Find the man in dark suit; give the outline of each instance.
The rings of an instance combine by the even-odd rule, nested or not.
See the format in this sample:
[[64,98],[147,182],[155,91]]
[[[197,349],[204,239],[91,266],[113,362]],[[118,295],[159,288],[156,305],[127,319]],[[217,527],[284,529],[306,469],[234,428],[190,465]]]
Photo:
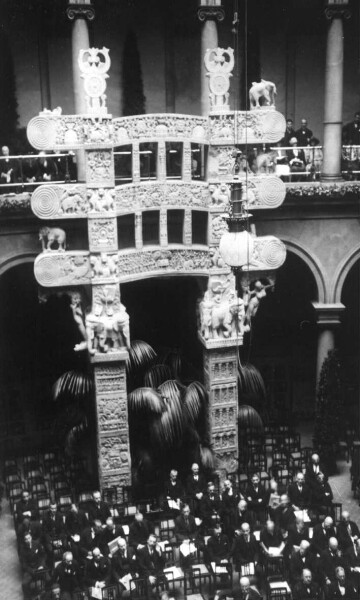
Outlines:
[[32,539],[35,540],[40,540],[42,534],[42,530],[40,521],[31,521],[27,516],[18,527],[17,532],[17,536],[19,541],[23,540],[26,533],[31,533]]
[[343,128],[343,143],[351,145],[360,145],[360,112],[356,112],[353,121],[347,124]]
[[241,527],[240,534],[236,536],[233,542],[231,553],[237,570],[241,572],[241,566],[251,563],[257,564],[259,560],[259,544],[251,531],[249,523],[243,523]]
[[52,502],[50,505],[49,510],[45,513],[42,524],[42,528],[43,536],[42,540],[47,554],[48,560],[51,564],[54,558],[54,553],[57,549],[58,552],[64,551],[66,543],[66,536],[63,515],[59,510],[58,512],[56,503]]
[[126,540],[121,538],[118,542],[118,548],[111,558],[111,563],[113,578],[116,583],[120,582],[123,577],[130,574],[134,577],[137,570],[137,562],[135,556],[135,552],[133,548],[127,545]]
[[296,476],[296,481],[289,485],[288,490],[288,495],[291,503],[294,510],[302,510],[310,507],[311,499],[311,492],[309,486],[305,482],[303,473],[299,472]]
[[316,478],[316,482],[312,484],[312,507],[316,512],[321,513],[327,513],[332,505],[333,493],[329,483],[325,479],[325,475],[321,472],[319,472]]
[[310,547],[310,543],[304,539],[300,544],[299,549],[293,553],[290,559],[290,578],[293,586],[297,583],[302,580],[303,574],[303,570],[306,569],[310,570],[312,574],[316,575],[317,569],[317,564],[316,557],[309,551]]
[[232,539],[234,534],[235,524],[235,520],[237,509],[238,504],[240,499],[239,495],[235,491],[232,482],[229,478],[224,481],[224,491],[222,492],[221,505],[221,514],[224,526],[224,532]]
[[39,520],[39,513],[37,503],[34,499],[30,498],[30,494],[27,490],[23,490],[21,495],[21,499],[16,505],[15,512],[16,516],[16,520],[18,524],[22,523],[23,519],[27,517],[31,520]]
[[301,580],[296,583],[292,590],[293,594],[293,600],[317,600],[322,598],[322,591],[317,583],[313,582],[312,577],[312,573],[310,569],[305,568],[302,572]]
[[260,482],[260,478],[258,474],[254,473],[251,478],[251,482],[247,487],[245,492],[245,496],[250,510],[254,511],[258,521],[264,522],[265,518],[265,510],[267,503],[267,499],[268,495],[264,486]]
[[301,542],[305,540],[309,542],[309,529],[305,525],[304,521],[302,517],[296,517],[295,523],[290,524],[288,529],[288,533],[287,544],[291,552],[295,548],[293,546],[300,547]]
[[358,589],[360,589],[360,537],[350,546],[348,546],[344,552],[344,559],[347,566],[348,571],[351,576],[353,582]]
[[86,558],[91,558],[93,549],[99,547],[101,543],[102,528],[101,521],[95,520],[93,524],[85,528],[82,533],[79,544],[79,554],[81,561],[85,561]]
[[200,514],[204,524],[207,527],[212,527],[220,521],[220,515],[221,503],[220,496],[215,493],[215,486],[213,482],[208,482],[207,490],[200,502]]
[[81,535],[88,525],[88,520],[85,511],[79,509],[76,504],[72,504],[71,507],[66,516],[65,523],[65,530],[68,542],[68,545],[76,561],[78,561],[81,559],[80,552],[80,545]]
[[293,120],[289,118],[286,121],[286,129],[284,135],[284,136],[281,141],[281,145],[285,147],[289,146],[289,140],[295,136],[295,130],[293,124]]
[[336,580],[336,568],[341,567],[345,569],[346,563],[339,550],[338,545],[338,541],[335,537],[330,538],[328,548],[322,551],[320,555],[319,566],[319,573],[321,574],[323,581],[323,585],[326,585],[326,587]]
[[343,511],[341,516],[341,520],[337,527],[337,537],[339,542],[339,546],[342,551],[345,551],[348,547],[353,546],[354,542],[360,537],[359,529],[356,523],[350,519],[350,513],[347,511]]
[[223,560],[228,560],[230,556],[231,552],[231,548],[230,543],[228,538],[222,531],[221,525],[217,524],[214,528],[214,533],[210,537],[206,546],[206,552],[209,562],[213,562],[217,563]]
[[140,575],[148,579],[151,586],[155,585],[158,577],[162,572],[164,567],[165,561],[160,547],[157,543],[157,538],[155,534],[150,534],[147,541],[146,545],[137,552]]
[[326,474],[324,465],[320,462],[320,458],[318,454],[314,453],[311,457],[309,464],[306,467],[305,477],[305,481],[312,489],[316,485],[317,481],[317,477],[320,472]]
[[111,516],[110,509],[107,503],[101,500],[101,495],[99,491],[95,491],[93,494],[93,498],[89,505],[89,509],[88,513],[90,522],[94,522],[95,520],[99,520],[104,525],[107,518]]
[[184,489],[181,483],[178,478],[178,471],[174,469],[171,469],[169,478],[164,485],[163,500],[162,504],[167,511],[169,508],[168,502],[172,500],[177,503],[180,511],[180,503],[184,496]]
[[235,529],[237,533],[240,533],[241,527],[243,523],[248,523],[252,529],[256,522],[255,516],[253,512],[248,509],[248,504],[245,500],[241,499],[238,504],[237,511],[235,517]]
[[102,532],[101,536],[100,549],[103,555],[111,557],[109,550],[108,544],[115,539],[119,537],[125,538],[125,534],[123,528],[119,525],[115,525],[112,517],[108,517],[106,521],[106,525]]
[[129,526],[129,545],[136,549],[140,547],[145,545],[150,534],[154,532],[153,524],[144,518],[142,512],[136,512],[133,523]]
[[265,557],[270,556],[270,548],[277,548],[280,555],[282,553],[285,547],[285,543],[280,530],[275,527],[275,523],[271,520],[267,520],[265,526],[261,532],[260,537],[260,546],[263,552]]
[[32,540],[31,533],[26,533],[23,540],[22,544],[20,545],[19,554],[22,571],[22,586],[25,599],[31,598],[31,584],[37,573],[45,568],[46,555],[43,547],[39,541]]
[[250,578],[243,576],[245,577],[241,577],[239,582],[240,586],[239,588],[231,590],[228,589],[226,590],[217,591],[214,597],[214,600],[225,600],[228,596],[236,600],[262,600],[262,596],[255,588],[250,585]]
[[311,543],[312,548],[315,553],[320,555],[322,551],[326,549],[328,546],[330,538],[336,537],[336,533],[335,529],[333,525],[333,519],[330,517],[326,517],[323,522],[316,525],[313,530],[313,535]]
[[301,119],[301,124],[300,129],[296,130],[295,135],[297,139],[300,146],[308,146],[310,143],[310,139],[312,138],[313,134],[312,130],[309,129],[307,125],[308,125],[307,121],[305,118]]
[[175,531],[176,541],[181,543],[185,540],[196,540],[198,536],[198,529],[196,524],[195,519],[190,513],[190,509],[189,505],[184,505],[182,509],[181,513],[175,520]]
[[92,558],[87,561],[85,567],[85,584],[89,587],[102,588],[110,584],[111,580],[111,567],[110,560],[106,557],[102,556],[100,549],[97,547],[92,550]]
[[60,591],[60,596],[61,600],[73,600],[75,593],[81,591],[82,587],[82,575],[81,570],[77,562],[73,560],[73,556],[70,551],[64,553],[62,561],[57,566],[54,571],[51,579],[51,583],[53,588],[58,584]]
[[286,494],[282,494],[280,498],[280,505],[273,510],[274,519],[273,519],[277,527],[284,531],[288,530],[290,525],[295,524],[295,517],[294,510],[290,502],[289,496]]
[[188,475],[186,482],[186,490],[188,497],[190,507],[194,515],[198,516],[200,512],[200,503],[204,494],[206,490],[206,480],[204,476],[199,472],[199,467],[197,463],[193,463],[191,470],[191,474]]
[[[289,164],[291,173],[305,172],[306,167],[306,163],[305,154],[303,150],[298,148],[298,141],[296,137],[292,137],[289,141],[289,145],[291,146],[291,150],[286,150],[286,155],[288,163]],[[293,177],[293,179],[295,182],[298,178]]]
[[349,600],[358,600],[358,594],[355,589],[352,581],[347,578],[343,567],[340,566],[335,569],[335,579],[329,586],[327,595],[327,599],[330,600],[344,599]]

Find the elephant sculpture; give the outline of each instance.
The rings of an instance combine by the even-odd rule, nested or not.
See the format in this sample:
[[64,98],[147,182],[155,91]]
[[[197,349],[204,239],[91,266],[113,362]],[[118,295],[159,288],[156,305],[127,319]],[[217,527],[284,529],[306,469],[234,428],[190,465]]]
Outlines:
[[[66,234],[64,230],[60,228],[41,227],[39,234],[39,238],[42,243],[42,251],[66,251]],[[56,250],[52,247],[54,243],[57,243],[58,247]]]
[[262,79],[261,82],[253,82],[249,92],[250,107],[253,109],[260,108],[260,99],[263,99],[263,106],[275,106],[275,96],[277,92],[275,84],[272,82]]

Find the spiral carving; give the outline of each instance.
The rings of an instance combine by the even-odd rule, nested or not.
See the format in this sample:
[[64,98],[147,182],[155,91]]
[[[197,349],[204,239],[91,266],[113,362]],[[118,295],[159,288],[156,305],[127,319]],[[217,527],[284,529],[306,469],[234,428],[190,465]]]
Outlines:
[[265,177],[260,180],[257,186],[258,190],[259,198],[259,203],[267,208],[274,208],[280,206],[283,202],[285,198],[286,192],[286,187],[284,182],[278,177],[273,176],[271,177]]
[[60,204],[59,189],[54,186],[50,185],[44,185],[40,186],[33,192],[31,200],[31,206],[34,213],[37,216],[42,219],[52,218],[58,214],[60,210]]
[[45,287],[52,287],[58,285],[62,277],[61,261],[59,261],[59,258],[54,256],[45,256],[41,255],[35,260],[34,271],[37,282],[41,285]]
[[55,123],[50,119],[46,117],[42,116],[38,116],[31,119],[27,127],[27,136],[30,143],[34,148],[41,150],[51,149],[55,144],[56,134],[56,130]]
[[286,128],[286,122],[284,116],[280,113],[276,111],[268,111],[266,115],[264,115],[263,122],[263,134],[268,142],[276,142],[280,140],[283,136]]
[[285,260],[286,256],[286,249],[284,244],[280,240],[275,237],[271,236],[267,236],[266,238],[258,239],[258,246],[257,248],[259,261],[265,265],[266,265],[266,268],[273,269],[279,268]]

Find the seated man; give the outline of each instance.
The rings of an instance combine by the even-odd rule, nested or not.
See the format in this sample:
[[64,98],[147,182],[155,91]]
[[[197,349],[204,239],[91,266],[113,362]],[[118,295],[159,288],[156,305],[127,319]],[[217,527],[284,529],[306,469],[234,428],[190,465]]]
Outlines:
[[19,552],[20,562],[22,570],[22,586],[25,599],[31,598],[31,585],[37,573],[45,568],[46,555],[43,547],[39,541],[32,540],[31,533],[26,533],[24,537],[23,542],[20,546]]
[[358,538],[353,545],[347,547],[344,553],[344,558],[347,569],[355,586],[360,590],[360,538]]
[[96,548],[101,544],[102,526],[100,521],[95,520],[93,524],[85,528],[82,533],[79,544],[79,555],[82,562],[86,559],[92,559],[92,551]]
[[184,491],[183,487],[181,483],[178,479],[178,472],[175,468],[170,471],[170,477],[165,483],[164,488],[163,499],[164,497],[163,505],[165,510],[170,509],[169,502],[171,501],[176,503],[180,511],[181,501],[184,496]]
[[311,491],[309,487],[305,482],[304,476],[302,472],[298,472],[296,476],[295,482],[289,485],[288,490],[288,494],[289,498],[294,510],[297,511],[309,508],[311,501]]
[[327,593],[327,600],[335,600],[343,598],[347,600],[358,600],[358,594],[354,587],[353,583],[346,576],[344,567],[338,566],[335,570],[335,579],[329,586]]
[[141,576],[147,579],[151,586],[155,586],[159,576],[163,571],[165,561],[160,547],[157,543],[157,538],[155,534],[151,533],[148,538],[146,545],[137,552],[140,576]]
[[127,545],[126,540],[122,538],[118,540],[118,548],[111,558],[111,563],[113,578],[114,581],[121,584],[123,589],[126,587],[121,583],[121,579],[127,575],[136,576],[137,566],[137,562],[134,553],[134,549],[128,546]]
[[222,529],[220,524],[216,524],[214,528],[214,533],[210,537],[206,546],[206,551],[208,562],[213,562],[218,563],[224,560],[228,560],[230,556],[231,552],[231,548],[229,540],[227,536],[222,533]]
[[198,529],[196,524],[195,519],[190,513],[190,506],[185,504],[182,509],[181,513],[175,520],[175,533],[176,541],[181,543],[185,540],[189,540],[196,541],[198,537]]
[[135,549],[139,549],[146,545],[148,539],[150,534],[154,532],[153,524],[149,521],[144,518],[142,513],[138,511],[135,515],[134,520],[129,528],[129,545]]
[[265,516],[265,511],[267,504],[267,500],[268,494],[264,486],[260,482],[260,478],[258,474],[254,473],[251,478],[251,482],[247,487],[245,491],[245,496],[250,510],[254,511],[256,517],[259,522],[264,522]]
[[243,523],[241,526],[240,535],[237,535],[234,539],[231,552],[235,565],[237,571],[241,572],[241,567],[250,563],[254,563],[255,568],[259,560],[259,544],[251,531],[249,523]]
[[321,472],[319,472],[316,477],[316,481],[312,483],[312,505],[315,511],[319,513],[324,512],[328,512],[328,509],[332,506],[333,494],[329,483],[325,479],[325,475]]
[[111,565],[109,559],[101,555],[100,549],[97,547],[92,550],[92,558],[87,561],[85,567],[85,584],[90,588],[96,588],[101,589],[106,586],[110,584],[111,578]]
[[311,457],[310,463],[306,466],[305,477],[305,481],[310,488],[312,488],[316,485],[317,481],[317,477],[320,472],[325,474],[324,465],[320,462],[320,458],[318,454],[314,453]]
[[326,517],[323,522],[316,525],[313,530],[313,535],[311,543],[312,548],[314,553],[320,555],[328,546],[330,538],[336,537],[336,533],[333,524],[333,519],[330,517]]
[[262,600],[262,597],[255,587],[250,585],[250,579],[244,576],[240,578],[239,585],[240,583],[240,588],[236,590],[224,590],[215,592],[214,600],[221,600],[230,597],[236,600]]
[[312,573],[310,569],[304,568],[302,572],[301,580],[297,582],[294,586],[292,590],[293,594],[293,600],[317,600],[322,598],[322,591],[317,583],[313,582],[312,577]]
[[260,546],[262,550],[265,557],[277,555],[281,555],[285,547],[285,543],[282,536],[281,531],[275,527],[275,523],[271,520],[267,520],[265,526],[262,530],[260,536]]
[[60,592],[60,600],[73,600],[76,596],[74,595],[82,590],[82,576],[80,568],[77,562],[73,560],[73,556],[71,552],[65,552],[61,561],[54,570],[51,582],[53,590],[59,586]]
[[212,527],[220,521],[220,511],[221,501],[219,495],[215,493],[215,486],[213,482],[209,482],[207,488],[207,492],[203,496],[200,502],[200,515],[204,523],[205,527]]
[[286,153],[291,173],[305,172],[305,155],[303,150],[298,148],[298,141],[296,137],[292,137],[289,141],[289,145],[292,147],[291,150],[287,150]]
[[293,508],[290,502],[289,496],[286,494],[282,494],[280,497],[280,503],[278,507],[273,510],[274,519],[273,519],[277,527],[283,531],[287,531],[290,525],[294,524],[295,520],[295,516]]
[[302,579],[303,575],[303,570],[306,569],[310,570],[312,574],[316,575],[317,571],[317,560],[315,556],[310,552],[310,543],[304,539],[300,544],[299,549],[293,553],[290,559],[290,578],[293,586]]
[[[9,158],[10,154],[9,147],[7,146],[3,146],[1,152],[2,150],[2,157],[0,161],[0,184],[9,184],[15,182],[15,175],[17,168],[16,159]],[[3,192],[2,188],[0,188],[1,192],[0,193],[4,193]]]
[[245,499],[241,499],[238,504],[237,511],[235,517],[235,531],[240,533],[241,525],[244,523],[248,523],[252,529],[255,524],[255,520],[254,513],[248,509],[248,504]]
[[334,537],[330,538],[328,548],[322,551],[320,555],[319,566],[319,572],[321,575],[324,586],[328,586],[335,581],[336,577],[336,571],[337,567],[346,567],[346,563],[339,550],[338,545],[338,540]]
[[18,540],[23,540],[26,533],[31,533],[31,535],[33,540],[40,540],[42,534],[42,530],[40,521],[31,521],[29,517],[23,519],[22,523],[18,525],[17,534]]
[[68,542],[69,547],[74,556],[75,560],[80,560],[80,545],[81,535],[88,525],[88,520],[85,511],[79,509],[76,504],[72,504],[71,507],[66,516],[65,523],[65,530]]
[[296,550],[300,547],[302,541],[306,541],[309,542],[309,531],[307,526],[306,528],[304,521],[302,517],[296,517],[295,523],[291,524],[288,529],[287,546],[289,547],[289,551]]
[[21,499],[16,505],[15,512],[16,518],[16,523],[21,524],[24,518],[28,518],[31,520],[39,520],[39,513],[37,503],[34,499],[30,498],[30,494],[27,490],[23,490],[21,494]]
[[103,555],[111,557],[111,553],[110,553],[108,544],[112,541],[119,537],[125,538],[125,534],[121,525],[114,525],[114,521],[112,517],[108,517],[106,520],[106,524],[102,531],[100,545],[100,549]]
[[193,513],[197,516],[199,515],[200,507],[200,502],[205,492],[206,488],[206,482],[205,478],[199,471],[199,466],[197,463],[193,463],[191,470],[191,474],[187,477],[186,484],[186,492],[189,498],[189,504]]
[[357,525],[354,521],[350,520],[350,513],[347,511],[343,511],[341,516],[341,520],[337,527],[337,537],[339,542],[339,546],[342,551],[345,551],[348,547],[352,546],[360,536],[359,529]]
[[49,565],[54,561],[54,554],[56,551],[60,552],[65,550],[66,541],[66,537],[63,516],[57,509],[57,504],[53,501],[50,505],[49,510],[45,513],[42,524],[43,542],[47,555]]
[[107,503],[101,500],[101,495],[99,491],[95,491],[93,494],[93,498],[89,505],[89,509],[88,513],[90,522],[92,523],[96,520],[100,521],[102,525],[104,525],[108,517],[111,517],[110,509]]

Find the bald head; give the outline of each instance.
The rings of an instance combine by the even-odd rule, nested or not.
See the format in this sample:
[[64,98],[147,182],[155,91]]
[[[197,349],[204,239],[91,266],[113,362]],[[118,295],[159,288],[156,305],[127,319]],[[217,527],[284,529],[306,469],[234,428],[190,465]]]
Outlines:
[[250,587],[250,582],[249,578],[244,576],[245,577],[241,577],[239,582],[240,584],[241,589],[243,592],[248,590]]
[[326,517],[324,521],[324,525],[325,529],[330,529],[333,525],[333,519],[330,517]]
[[302,540],[299,547],[300,554],[302,555],[306,554],[307,551],[310,546],[310,543],[306,540]]
[[335,537],[331,537],[329,540],[329,547],[332,551],[336,552],[338,549],[338,541]]

